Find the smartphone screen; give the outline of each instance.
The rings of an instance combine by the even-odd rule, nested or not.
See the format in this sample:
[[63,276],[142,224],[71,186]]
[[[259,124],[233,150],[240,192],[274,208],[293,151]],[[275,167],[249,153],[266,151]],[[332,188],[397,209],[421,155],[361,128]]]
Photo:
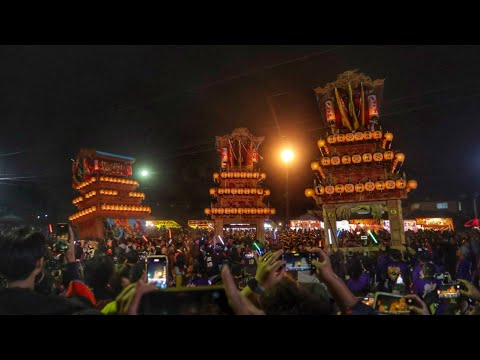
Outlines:
[[312,269],[312,260],[318,260],[318,255],[315,253],[304,252],[302,253],[283,253],[282,258],[286,263],[285,271],[306,271]]
[[410,312],[407,307],[411,305],[411,300],[405,298],[405,296],[388,293],[378,292],[380,293],[376,293],[374,309],[381,313],[396,315],[409,314]]
[[460,297],[460,284],[440,284],[442,285],[438,285],[437,292],[439,299],[456,299]]
[[163,289],[167,287],[167,268],[168,270],[167,261],[167,257],[162,255],[156,256],[147,256],[147,274],[148,284],[155,284],[157,288]]

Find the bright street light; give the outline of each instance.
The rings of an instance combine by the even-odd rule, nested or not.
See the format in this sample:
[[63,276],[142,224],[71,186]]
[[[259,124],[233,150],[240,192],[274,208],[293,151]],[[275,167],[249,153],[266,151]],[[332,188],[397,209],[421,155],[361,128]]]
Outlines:
[[290,149],[284,149],[281,153],[281,157],[283,161],[287,164],[292,160],[293,160],[294,156],[294,152]]
[[149,171],[145,169],[143,170],[142,170],[140,174],[141,174],[142,177],[146,177],[149,176]]
[[286,195],[285,193],[286,201],[286,226],[288,229],[290,219],[290,215],[289,194],[288,176],[289,168],[289,164],[294,158],[294,152],[289,148],[287,148],[283,150],[282,149],[281,156],[282,159],[285,164],[286,176]]

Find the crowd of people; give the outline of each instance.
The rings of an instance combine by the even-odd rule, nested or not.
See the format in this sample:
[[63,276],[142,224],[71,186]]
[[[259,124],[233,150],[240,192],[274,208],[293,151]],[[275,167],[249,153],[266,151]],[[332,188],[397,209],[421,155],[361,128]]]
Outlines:
[[[479,300],[480,232],[474,229],[460,232],[441,232],[429,231],[407,232],[404,250],[390,248],[388,232],[376,232],[377,247],[373,248],[366,243],[352,251],[340,245],[357,243],[358,238],[362,239],[362,232],[340,232],[328,252],[323,251],[325,238],[321,230],[274,230],[266,232],[265,242],[258,241],[253,230],[228,230],[220,237],[207,230],[180,230],[154,238],[107,240],[99,242],[75,241],[72,230],[69,242],[47,240],[43,235],[22,229],[2,233],[0,240],[0,314],[142,314],[142,296],[154,290],[146,276],[146,259],[152,255],[164,255],[168,260],[168,288],[178,288],[223,285],[231,308],[236,314],[364,314],[393,313],[394,303],[384,304],[376,294],[389,294],[403,304],[409,313],[437,315],[442,314],[476,314]],[[284,255],[289,253],[307,254],[309,268],[303,271],[291,270]]]

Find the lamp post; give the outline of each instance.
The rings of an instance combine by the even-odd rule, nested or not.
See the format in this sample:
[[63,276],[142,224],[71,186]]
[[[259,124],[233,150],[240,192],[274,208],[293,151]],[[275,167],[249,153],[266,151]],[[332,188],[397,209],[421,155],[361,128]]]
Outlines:
[[289,169],[289,165],[292,160],[293,160],[294,156],[294,152],[289,148],[285,149],[281,152],[281,157],[284,163],[285,163],[286,173],[286,224],[287,228],[289,225],[290,209],[289,204],[289,186],[288,181]]

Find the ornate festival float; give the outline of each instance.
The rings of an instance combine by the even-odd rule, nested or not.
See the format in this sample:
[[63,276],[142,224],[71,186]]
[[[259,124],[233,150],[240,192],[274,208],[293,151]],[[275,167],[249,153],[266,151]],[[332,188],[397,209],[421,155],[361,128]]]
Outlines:
[[141,205],[145,198],[145,194],[137,191],[139,183],[132,179],[132,166],[135,161],[134,158],[88,149],[82,149],[77,156],[72,167],[72,187],[81,194],[72,201],[79,211],[70,216],[69,220],[78,226],[79,238],[84,239],[102,239],[109,235],[117,239],[124,237],[134,238],[145,236],[145,219],[151,212],[150,207]]
[[[417,187],[417,182],[406,177],[405,173],[400,171],[406,156],[398,150],[392,147],[394,136],[392,132],[384,131],[379,123],[379,109],[382,99],[384,80],[372,80],[367,76],[355,70],[346,72],[338,76],[336,81],[315,89],[318,102],[325,122],[329,130],[317,143],[322,157],[311,163],[311,169],[315,172],[314,188],[305,189],[305,195],[314,199],[317,204],[323,208],[323,214],[325,234],[325,248],[331,247],[336,239],[337,229],[337,220],[347,220],[359,213],[368,214],[378,223],[388,215],[392,247],[401,247],[405,242],[402,213],[401,201],[407,198],[409,191]],[[378,242],[372,232],[368,232],[374,245]]]
[[237,128],[230,134],[216,137],[216,148],[220,155],[220,170],[212,175],[216,186],[209,190],[213,200],[210,208],[205,208],[205,214],[210,216],[215,222],[215,234],[222,236],[224,228],[247,227],[256,228],[256,238],[264,242],[264,222],[277,211],[264,203],[264,198],[270,195],[270,190],[263,187],[263,182],[266,178],[266,174],[260,170],[258,149],[265,137],[255,137],[245,128]]

